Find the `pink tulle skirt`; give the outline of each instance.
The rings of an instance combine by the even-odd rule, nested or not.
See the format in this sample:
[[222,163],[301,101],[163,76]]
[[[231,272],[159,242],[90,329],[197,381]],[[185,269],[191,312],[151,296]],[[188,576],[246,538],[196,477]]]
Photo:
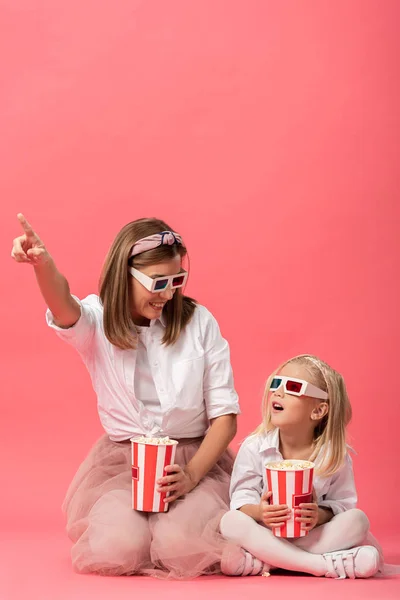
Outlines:
[[[83,573],[96,573],[106,575],[124,575],[143,574],[162,578],[189,579],[203,574],[220,573],[220,561],[223,550],[228,544],[219,533],[219,523],[222,516],[229,508],[229,486],[234,457],[230,450],[226,451],[219,461],[192,492],[172,503],[167,513],[145,513],[132,510],[131,447],[129,442],[118,443],[111,441],[105,434],[94,446],[78,470],[70,486],[63,506],[67,519],[67,532],[74,544],[71,552],[74,570]],[[177,448],[175,463],[185,467],[201,445],[200,439],[195,441],[181,441]]]

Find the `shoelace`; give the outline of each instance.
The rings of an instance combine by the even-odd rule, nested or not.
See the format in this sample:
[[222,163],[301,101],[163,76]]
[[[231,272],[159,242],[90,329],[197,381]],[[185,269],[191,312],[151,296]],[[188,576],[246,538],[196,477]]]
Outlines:
[[347,577],[355,580],[355,574],[354,555],[351,551],[347,551],[342,554],[340,553],[335,553],[335,556],[329,555],[325,555],[325,559],[327,563],[328,568],[328,572],[325,576],[337,579],[344,579]]

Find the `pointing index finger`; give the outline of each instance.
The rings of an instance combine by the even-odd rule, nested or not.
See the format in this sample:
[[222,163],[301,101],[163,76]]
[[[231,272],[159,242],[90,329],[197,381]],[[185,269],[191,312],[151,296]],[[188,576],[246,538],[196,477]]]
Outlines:
[[21,212],[17,216],[18,219],[21,224],[21,225],[24,230],[26,235],[30,237],[34,237],[35,233],[33,229],[27,220]]

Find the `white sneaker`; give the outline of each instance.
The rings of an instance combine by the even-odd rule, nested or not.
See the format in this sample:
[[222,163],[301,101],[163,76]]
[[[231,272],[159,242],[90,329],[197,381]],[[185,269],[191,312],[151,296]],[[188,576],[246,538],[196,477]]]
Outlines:
[[246,576],[261,575],[268,570],[266,565],[264,563],[242,548],[227,548],[223,553],[221,561],[221,570],[223,574],[230,576]]
[[339,579],[344,579],[347,577],[352,579],[359,578],[369,578],[376,574],[379,570],[380,558],[378,551],[374,546],[360,546],[347,550],[327,553],[323,554],[327,565],[327,572],[324,576]]

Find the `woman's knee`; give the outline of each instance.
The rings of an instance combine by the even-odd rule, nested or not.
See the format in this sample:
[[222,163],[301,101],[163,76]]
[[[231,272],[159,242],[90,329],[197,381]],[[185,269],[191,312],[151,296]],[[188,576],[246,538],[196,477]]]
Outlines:
[[104,495],[94,506],[89,515],[87,528],[75,545],[72,551],[73,564],[76,570],[82,572],[94,571],[105,572],[109,569],[114,570],[119,568],[126,572],[135,571],[149,556],[151,540],[151,536],[146,516],[132,510],[124,501],[124,495],[115,491]]
[[87,533],[87,540],[83,539],[79,540],[72,549],[71,554],[73,567],[77,571],[82,573],[95,572],[102,574],[119,575],[137,572],[149,559],[150,549],[150,540],[143,537],[139,537],[129,538],[122,530],[105,528],[104,531],[91,531],[89,526]]

